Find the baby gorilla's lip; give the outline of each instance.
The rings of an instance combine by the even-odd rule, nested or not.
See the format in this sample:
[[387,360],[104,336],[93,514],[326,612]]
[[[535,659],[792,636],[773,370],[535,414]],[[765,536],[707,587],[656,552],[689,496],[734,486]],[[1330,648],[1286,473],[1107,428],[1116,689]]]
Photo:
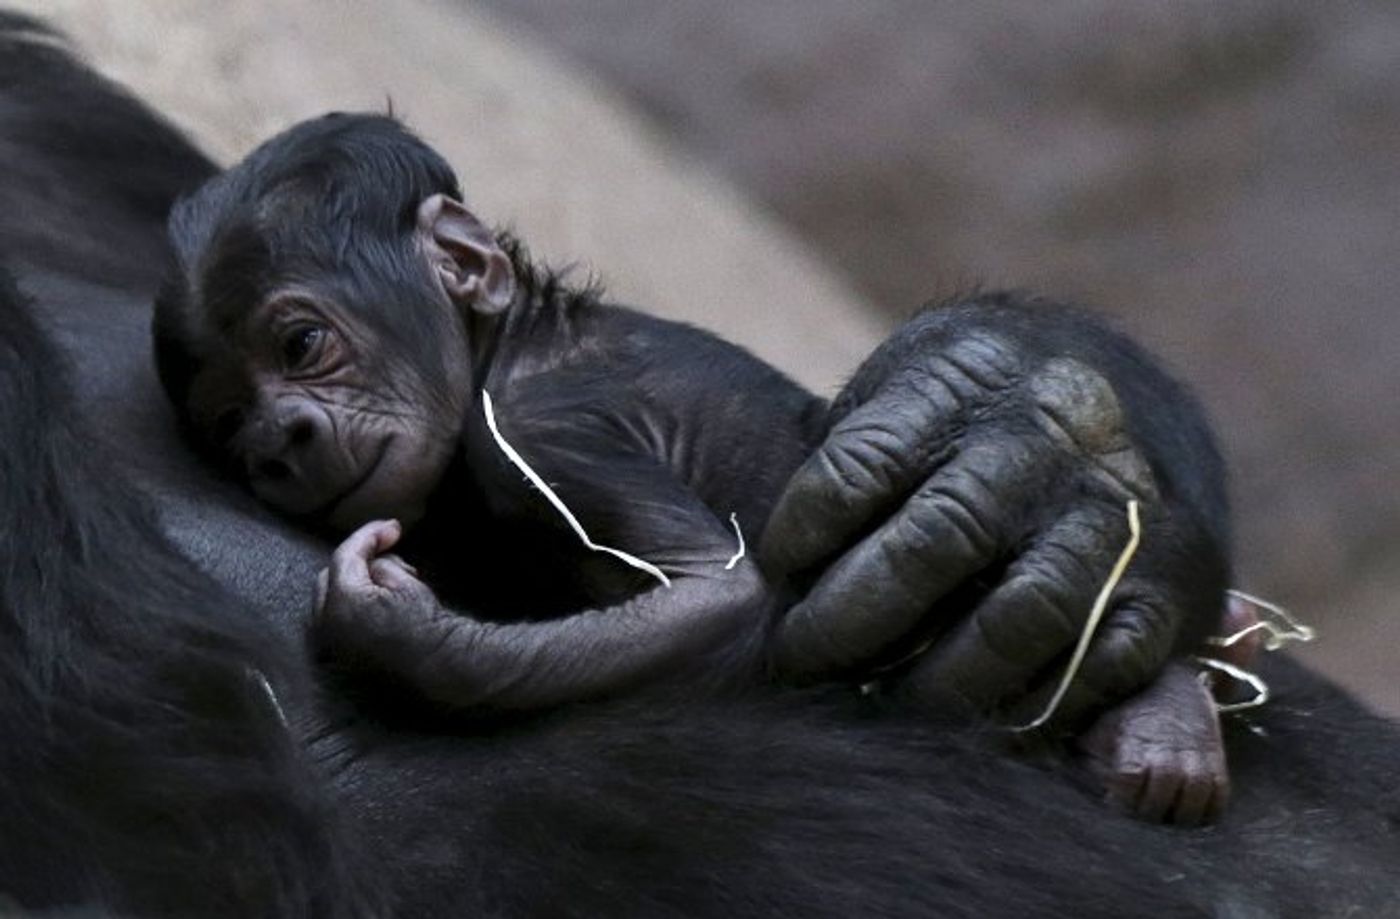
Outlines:
[[358,492],[374,475],[389,452],[393,437],[389,437],[384,440],[376,457],[368,466],[365,472],[338,495],[332,498],[306,516],[313,518],[327,520],[333,517],[342,504]]

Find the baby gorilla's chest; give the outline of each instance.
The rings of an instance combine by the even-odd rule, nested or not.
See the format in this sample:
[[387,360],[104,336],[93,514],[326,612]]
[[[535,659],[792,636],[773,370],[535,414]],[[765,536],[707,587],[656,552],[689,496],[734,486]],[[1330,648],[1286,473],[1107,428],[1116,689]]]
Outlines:
[[583,608],[608,606],[630,597],[646,586],[644,577],[613,559],[588,550],[572,533],[567,534],[526,521],[481,516],[447,539],[433,538],[427,533],[417,534],[405,544],[403,554],[447,607],[463,610],[480,619],[502,622],[536,621],[562,617]]

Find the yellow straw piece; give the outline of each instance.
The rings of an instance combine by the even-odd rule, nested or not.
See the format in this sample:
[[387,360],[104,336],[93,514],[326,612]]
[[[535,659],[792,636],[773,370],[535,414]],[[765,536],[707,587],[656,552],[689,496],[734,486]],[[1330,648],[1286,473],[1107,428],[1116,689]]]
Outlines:
[[1141,539],[1141,529],[1138,500],[1130,500],[1127,504],[1127,513],[1130,531],[1129,539],[1098,595],[1095,601],[1068,666],[1055,693],[1042,714],[1031,722],[1013,730],[1020,732],[1035,730],[1049,721],[1060,705],[1072,681],[1079,671],[1099,623],[1106,611],[1112,593],[1121,580],[1128,566],[1138,549]]

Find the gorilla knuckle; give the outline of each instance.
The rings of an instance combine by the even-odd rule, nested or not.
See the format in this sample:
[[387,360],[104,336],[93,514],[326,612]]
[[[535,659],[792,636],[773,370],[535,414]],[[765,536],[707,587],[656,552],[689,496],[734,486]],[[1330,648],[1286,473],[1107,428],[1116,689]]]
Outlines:
[[1028,568],[1044,582],[1061,587],[1067,596],[1073,595],[1076,602],[1084,602],[1086,615],[1095,589],[1105,576],[1109,563],[1109,547],[1122,542],[1126,535],[1121,537],[1109,531],[1105,526],[1081,517],[1059,521],[1053,533],[1041,540],[1035,559],[1027,563]]
[[1041,430],[1062,448],[1088,459],[1093,471],[1116,491],[1147,498],[1156,497],[1155,481],[1150,466],[1129,435],[1124,409],[1109,380],[1091,366],[1070,358],[1057,358],[1049,361],[1031,377],[1028,387],[1036,423]]
[[1010,663],[1022,665],[1034,665],[1055,654],[1073,639],[1075,626],[1061,592],[1031,575],[1021,575],[1005,586],[1002,602],[991,604],[984,603],[973,611],[972,620],[985,645],[993,654]]
[[819,450],[823,468],[830,483],[837,491],[856,497],[884,494],[894,491],[919,468],[921,455],[919,448],[920,437],[915,425],[905,424],[896,416],[885,414],[878,417],[853,419],[839,427]]
[[860,455],[861,445],[842,438],[831,437],[813,455],[812,461],[803,467],[790,483],[789,492],[811,501],[819,501],[835,509],[845,509],[854,503],[856,497],[875,490],[876,482],[864,458]]
[[897,543],[912,553],[921,554],[944,548],[952,541],[957,541],[965,552],[978,557],[989,556],[995,550],[995,539],[988,524],[983,518],[985,510],[976,499],[957,483],[941,483],[924,488],[898,518]]
[[1024,350],[1009,337],[984,327],[978,327],[971,330],[960,336],[944,353],[945,358],[955,363],[959,370],[964,376],[984,389],[991,390],[1009,387],[1019,378],[1024,359]]
[[1125,436],[1123,410],[1111,385],[1102,374],[1085,364],[1070,358],[1057,358],[1049,361],[1032,375],[1028,385],[1031,397],[1042,414],[1058,424],[1058,432],[1067,435],[1076,443],[1094,452],[1121,442]]
[[1075,585],[1056,568],[1050,565],[1035,565],[1028,568],[1018,575],[1014,582],[1014,596],[1017,604],[1025,613],[1026,627],[1034,629],[1036,635],[1046,636],[1057,643],[1071,640],[1081,626],[1081,618],[1073,612],[1077,604],[1078,596]]

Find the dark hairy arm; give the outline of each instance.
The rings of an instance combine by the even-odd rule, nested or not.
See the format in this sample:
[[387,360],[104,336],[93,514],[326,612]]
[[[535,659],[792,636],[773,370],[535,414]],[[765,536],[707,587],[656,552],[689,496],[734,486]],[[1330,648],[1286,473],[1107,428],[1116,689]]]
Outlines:
[[[528,608],[510,616],[513,621],[485,621],[444,606],[406,563],[388,553],[401,534],[397,524],[381,521],[363,526],[336,550],[318,606],[317,633],[341,661],[394,675],[444,707],[480,710],[528,710],[617,694],[683,678],[690,687],[761,676],[762,640],[770,617],[769,592],[752,558],[735,559],[735,536],[661,463],[596,436],[585,413],[548,411],[547,435],[532,441],[528,415],[514,415],[517,445],[590,533],[590,538],[656,566],[670,583],[636,570],[617,557],[589,550],[565,528],[562,517],[512,469],[491,467],[489,456],[478,459],[496,505],[494,517],[527,515],[540,538],[518,548],[539,558],[529,566],[539,578],[582,577],[585,604],[556,618],[538,618]],[[463,521],[463,526],[491,527],[492,521]],[[473,559],[464,556],[461,564],[470,571]]]
[[1155,676],[1173,651],[1192,645],[1219,617],[1228,569],[1228,512],[1223,467],[1199,405],[1138,346],[1081,311],[1007,294],[990,294],[927,309],[903,327],[868,359],[832,406],[829,437],[789,482],[764,535],[761,554],[769,573],[793,576],[806,594],[781,620],[772,650],[779,674],[798,681],[841,675],[864,679],[895,661],[903,662],[891,678],[901,691],[928,701],[957,698],[1021,721],[1038,714],[1128,533],[1125,504],[1136,499],[1143,509],[1144,538],[1060,712],[1069,722],[1138,689]]
[[376,521],[355,532],[335,553],[318,606],[317,635],[343,662],[394,675],[433,701],[451,708],[506,711],[542,709],[578,700],[600,698],[671,679],[682,673],[704,678],[698,664],[759,622],[763,588],[752,564],[713,576],[682,575],[614,605],[576,611],[562,618],[528,622],[485,622],[443,606],[403,560],[384,555],[396,536],[397,524]]

